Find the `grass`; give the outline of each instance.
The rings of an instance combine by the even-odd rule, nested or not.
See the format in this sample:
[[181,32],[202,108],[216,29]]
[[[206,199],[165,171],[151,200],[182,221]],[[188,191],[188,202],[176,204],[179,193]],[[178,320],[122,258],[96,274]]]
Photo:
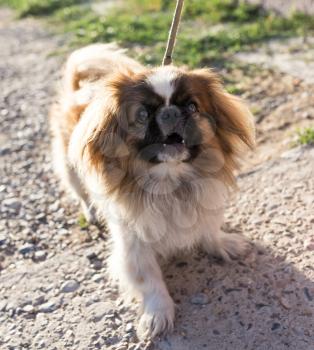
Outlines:
[[298,136],[297,143],[300,145],[314,145],[314,127],[307,127],[302,130],[298,130],[297,134]]
[[[265,11],[257,5],[250,5],[240,0],[190,0],[185,3],[183,18],[174,55],[175,62],[179,64],[186,64],[190,66],[220,65],[236,52],[256,47],[264,40],[276,37],[287,37],[295,35],[303,35],[314,30],[314,17],[298,13],[291,14],[287,19]],[[161,62],[172,16],[174,4],[173,0],[126,0],[122,7],[114,8],[104,15],[95,14],[89,5],[80,5],[81,0],[0,0],[0,4],[9,4],[16,9],[19,16],[33,15],[38,16],[48,16],[52,24],[57,28],[73,34],[73,44],[77,46],[98,41],[106,42],[114,41],[129,48],[131,54],[146,64],[157,64]]]
[[82,214],[80,214],[78,218],[78,226],[82,229],[87,229],[89,225],[87,221],[86,220],[85,216]]
[[75,0],[17,0],[0,0],[0,5],[4,5],[12,7],[16,10],[19,17],[25,17],[30,15],[35,16],[44,16],[50,15],[59,9],[78,4],[81,1]]

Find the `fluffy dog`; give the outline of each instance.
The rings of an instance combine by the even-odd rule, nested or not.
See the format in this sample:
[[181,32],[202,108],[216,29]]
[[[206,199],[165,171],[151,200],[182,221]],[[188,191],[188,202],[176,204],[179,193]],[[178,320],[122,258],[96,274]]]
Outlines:
[[137,297],[141,304],[141,314],[138,331],[142,335],[154,336],[173,327],[174,315],[174,304],[163,279],[158,260],[179,251],[201,246],[207,251],[228,260],[244,253],[248,247],[247,240],[242,235],[224,233],[221,228],[225,203],[229,190],[235,186],[234,170],[244,149],[254,145],[254,129],[250,112],[238,98],[227,93],[223,88],[219,78],[211,69],[189,70],[172,66],[147,68],[128,57],[114,45],[96,44],[75,51],[67,61],[61,90],[58,101],[53,107],[50,117],[53,137],[53,152],[55,167],[66,187],[71,189],[81,201],[86,218],[90,221],[95,220],[95,212],[107,222],[111,234],[112,246],[109,270],[111,275],[128,294]]

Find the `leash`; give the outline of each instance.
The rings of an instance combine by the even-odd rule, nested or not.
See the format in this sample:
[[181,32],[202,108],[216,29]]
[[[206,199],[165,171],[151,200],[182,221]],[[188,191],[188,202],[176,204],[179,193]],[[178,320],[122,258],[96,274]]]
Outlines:
[[171,26],[168,37],[167,45],[165,54],[163,60],[162,64],[163,66],[172,64],[172,55],[175,43],[176,37],[178,30],[178,28],[180,21],[182,11],[184,0],[177,0],[176,8],[174,14]]

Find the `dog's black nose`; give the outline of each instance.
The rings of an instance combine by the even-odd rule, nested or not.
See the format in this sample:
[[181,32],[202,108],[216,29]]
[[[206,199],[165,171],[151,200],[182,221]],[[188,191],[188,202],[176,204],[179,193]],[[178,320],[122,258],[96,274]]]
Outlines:
[[165,136],[171,134],[169,133],[175,132],[177,128],[181,123],[182,116],[181,112],[179,108],[173,105],[169,106],[167,106],[162,108],[158,114],[157,117],[157,122],[162,132]]

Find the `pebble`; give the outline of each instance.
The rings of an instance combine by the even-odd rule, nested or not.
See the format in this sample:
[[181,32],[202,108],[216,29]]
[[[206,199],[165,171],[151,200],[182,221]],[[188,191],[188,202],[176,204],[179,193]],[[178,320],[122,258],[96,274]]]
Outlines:
[[39,340],[37,347],[40,349],[46,349],[47,347],[46,343],[47,344],[45,339],[40,339],[42,340]]
[[34,299],[32,303],[33,306],[37,306],[43,304],[45,301],[45,297],[42,295],[39,296],[35,298]]
[[304,249],[311,251],[314,251],[314,237],[312,238],[311,238],[305,241],[304,244]]
[[203,293],[198,293],[194,295],[193,295],[190,300],[191,303],[197,305],[204,305],[209,303],[209,298],[207,294]]
[[280,326],[280,323],[276,322],[272,324],[271,329],[273,331],[274,331],[280,328],[281,324]]
[[117,317],[114,319],[114,323],[119,327],[122,323],[122,321],[118,318]]
[[41,312],[46,313],[50,313],[54,311],[59,307],[59,303],[57,301],[53,301],[51,300],[39,306],[38,311]]
[[1,246],[5,244],[6,244],[7,240],[7,238],[4,234],[0,234],[0,246]]
[[47,252],[42,250],[38,251],[36,251],[34,255],[34,260],[39,261],[43,261],[45,260],[47,256]]
[[93,275],[91,279],[95,282],[97,283],[101,282],[104,278],[101,274],[97,274]]
[[22,310],[27,313],[31,313],[35,311],[34,307],[32,305],[28,304],[29,305],[25,305]]
[[5,206],[17,212],[19,211],[22,205],[19,199],[17,198],[9,198],[4,200],[3,199],[2,204]]
[[4,300],[0,301],[0,312],[5,311],[8,304],[7,300]]
[[128,322],[125,328],[125,331],[128,333],[133,331],[133,325],[130,321],[129,324]]
[[87,300],[85,304],[87,306],[89,306],[95,303],[100,301],[100,297],[96,295],[95,297],[95,295],[93,296],[88,299]]
[[128,346],[126,345],[122,345],[117,348],[115,349],[118,350],[128,350]]
[[250,223],[254,225],[259,225],[263,223],[264,221],[263,217],[259,216],[252,216],[250,219]]
[[25,255],[34,251],[35,247],[33,244],[27,243],[25,244],[19,248],[19,253],[23,254],[24,255]]
[[93,261],[91,265],[93,269],[97,270],[101,270],[103,266],[103,264],[101,260],[97,259]]
[[310,290],[306,287],[305,286],[303,290],[306,297],[308,301],[313,301],[314,298],[310,292]]
[[301,156],[303,152],[303,148],[301,147],[296,147],[281,154],[281,158],[289,160],[293,160],[294,161],[298,160]]
[[64,282],[62,286],[61,287],[61,292],[64,293],[72,293],[76,291],[80,286],[79,282],[78,282],[75,280],[71,280]]

